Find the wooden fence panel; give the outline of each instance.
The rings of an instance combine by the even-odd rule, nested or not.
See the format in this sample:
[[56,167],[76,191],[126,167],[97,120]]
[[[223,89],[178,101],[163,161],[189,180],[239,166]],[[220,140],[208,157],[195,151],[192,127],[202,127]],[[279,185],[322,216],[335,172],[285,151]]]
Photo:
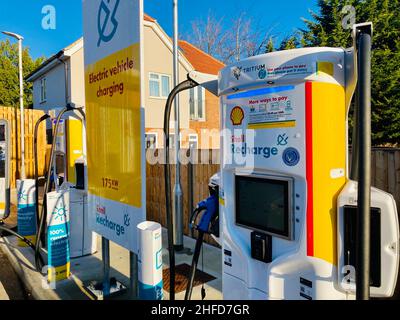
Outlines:
[[[146,194],[147,204],[147,219],[160,222],[165,228],[167,224],[166,217],[165,203],[164,166],[161,164],[151,164],[147,163],[146,171],[147,175],[147,185]],[[211,164],[211,158],[208,163],[202,164],[193,164],[193,205],[195,206],[200,201],[208,197],[208,188],[209,178],[219,170],[219,164]],[[191,212],[189,197],[189,176],[188,171],[190,167],[186,164],[181,164],[181,184],[183,191],[184,234],[190,235],[189,223]],[[175,181],[175,169],[174,165],[170,165],[171,179],[171,200],[173,200],[173,188]],[[201,154],[200,153],[193,155],[200,161],[201,159]],[[211,238],[207,237],[207,242],[215,244]],[[173,157],[173,150],[171,153],[171,160]],[[170,209],[172,213],[172,203]]]
[[[21,157],[20,142],[20,112],[17,108],[11,107],[0,107],[0,118],[8,121],[10,128],[11,138],[10,136],[11,150],[10,160],[11,158],[10,169],[11,173],[10,178],[11,188],[16,188],[16,181],[20,176]],[[34,131],[35,125],[39,118],[44,114],[43,111],[37,110],[25,109],[25,165],[27,178],[34,178],[34,156],[33,145]],[[39,175],[43,175],[45,160],[46,149],[47,145],[46,138],[46,126],[43,122],[39,128],[38,141],[38,157],[39,167],[38,165]]]
[[400,206],[400,149],[390,148],[373,148],[372,153],[371,173],[372,183],[373,186],[389,193],[393,195],[396,201],[398,209]]

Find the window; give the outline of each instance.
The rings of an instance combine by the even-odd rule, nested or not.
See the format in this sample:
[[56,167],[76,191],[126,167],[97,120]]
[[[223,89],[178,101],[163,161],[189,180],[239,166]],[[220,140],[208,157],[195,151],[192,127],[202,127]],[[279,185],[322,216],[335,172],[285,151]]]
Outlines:
[[146,141],[146,149],[157,149],[158,147],[158,134],[156,133],[150,133],[145,135]]
[[42,78],[40,81],[40,90],[41,90],[40,92],[41,96],[40,94],[41,99],[40,100],[41,102],[45,102],[47,97],[46,96],[46,78]]
[[167,98],[170,92],[170,77],[169,75],[165,75],[154,73],[150,73],[149,76],[149,87],[150,97],[157,98]]
[[190,134],[189,137],[189,149],[198,149],[198,135],[196,134]]
[[190,116],[191,120],[198,121],[205,121],[205,89],[199,86],[190,90],[190,96],[189,100],[190,106]]

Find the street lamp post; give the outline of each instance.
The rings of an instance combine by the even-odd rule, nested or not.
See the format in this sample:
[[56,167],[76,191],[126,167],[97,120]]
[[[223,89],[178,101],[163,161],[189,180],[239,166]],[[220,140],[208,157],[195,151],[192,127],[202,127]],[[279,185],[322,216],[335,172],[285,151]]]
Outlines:
[[[177,96],[175,100],[175,158],[176,162],[175,169],[175,173],[176,179],[173,191],[174,197],[173,215],[174,217],[174,246],[177,251],[181,251],[184,249],[183,236],[183,193],[180,180],[181,174],[181,169],[179,156],[180,154],[180,118],[179,97]],[[179,84],[179,44],[178,21],[178,0],[173,0],[173,60],[174,88]]]
[[22,53],[22,45],[23,37],[15,33],[5,31],[1,32],[6,35],[14,38],[18,40],[19,50],[19,74],[20,96],[20,129],[21,135],[20,133],[21,155],[21,166],[20,179],[26,179],[25,170],[25,144],[24,137],[25,139],[24,126],[24,99],[23,76]]

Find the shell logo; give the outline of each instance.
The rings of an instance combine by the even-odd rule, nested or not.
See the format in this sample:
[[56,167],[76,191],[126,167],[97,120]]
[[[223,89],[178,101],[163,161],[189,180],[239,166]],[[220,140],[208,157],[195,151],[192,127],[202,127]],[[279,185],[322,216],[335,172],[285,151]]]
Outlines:
[[244,117],[244,112],[242,108],[238,106],[237,106],[233,108],[231,112],[231,118],[230,116],[233,125],[236,126],[242,125]]

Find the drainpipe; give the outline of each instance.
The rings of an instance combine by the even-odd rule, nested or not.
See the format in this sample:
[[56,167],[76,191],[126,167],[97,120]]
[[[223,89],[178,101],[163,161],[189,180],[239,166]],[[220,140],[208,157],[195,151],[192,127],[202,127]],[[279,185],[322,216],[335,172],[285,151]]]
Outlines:
[[60,58],[56,58],[64,65],[64,71],[65,89],[65,105],[69,105],[67,104],[70,103],[69,89],[68,80],[69,82],[68,69],[68,63]]

